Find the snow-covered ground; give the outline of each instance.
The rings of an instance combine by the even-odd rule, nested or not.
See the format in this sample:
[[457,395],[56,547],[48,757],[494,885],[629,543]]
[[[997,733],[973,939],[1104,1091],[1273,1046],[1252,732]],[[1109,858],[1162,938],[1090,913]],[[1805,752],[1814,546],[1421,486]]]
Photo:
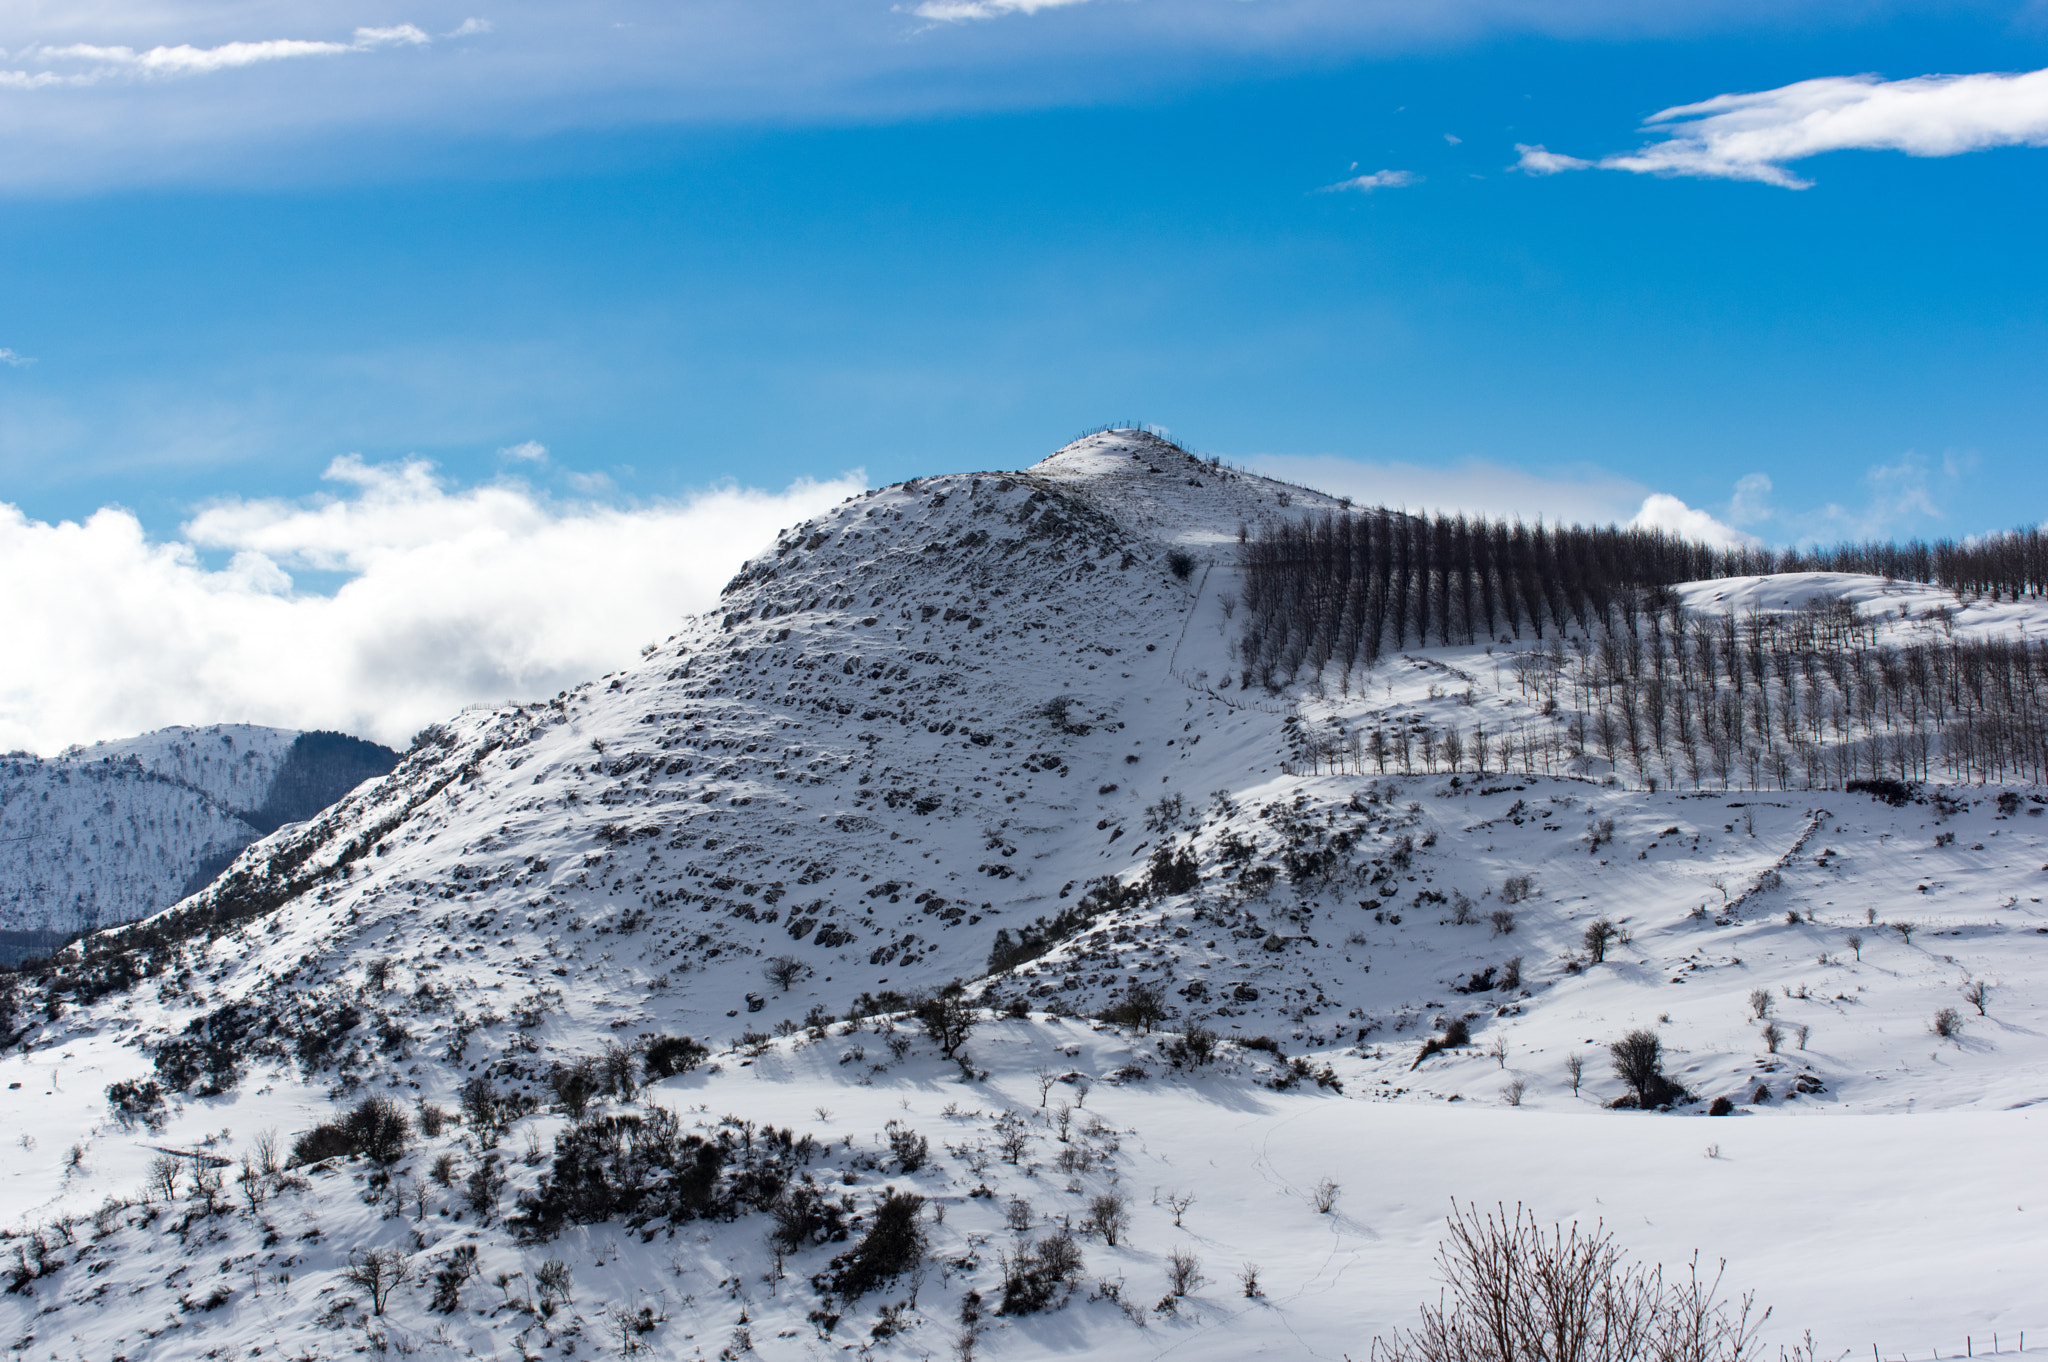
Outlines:
[[[641,666],[538,703],[460,715],[318,821],[262,840],[204,894],[153,924],[187,943],[140,982],[38,1018],[7,1058],[0,1205],[24,1232],[140,1194],[160,1149],[240,1159],[266,1129],[291,1137],[375,1092],[449,1108],[476,1076],[543,1105],[491,1141],[460,1123],[415,1147],[378,1188],[361,1160],[316,1165],[260,1205],[205,1214],[186,1175],[177,1198],[44,1232],[51,1270],[0,1300],[0,1337],[31,1357],[339,1356],[377,1338],[433,1356],[569,1356],[645,1343],[676,1357],[762,1355],[957,1355],[967,1291],[985,1298],[974,1355],[1358,1356],[1433,1293],[1430,1254],[1450,1202],[1524,1202],[1543,1220],[1601,1219],[1637,1254],[1675,1267],[1696,1248],[1775,1309],[1768,1337],[1887,1355],[1982,1348],[2048,1316],[2031,1216],[2040,1214],[2048,857],[2041,791],[1927,787],[1901,807],[1841,791],[1630,790],[1588,763],[1554,775],[1384,770],[1303,758],[1313,726],[1546,720],[1514,681],[1513,647],[1419,650],[1352,684],[1273,696],[1229,686],[1237,527],[1328,504],[1124,432],[1091,437],[1027,473],[938,477],[871,493],[787,534]],[[728,1117],[814,1137],[810,1169],[869,1211],[885,1184],[922,1191],[932,1252],[922,1277],[848,1303],[811,1284],[845,1243],[773,1255],[767,1215],[587,1226],[529,1243],[502,1223],[551,1170],[554,1064],[678,1033],[711,1043],[715,1068],[652,1084],[623,1114],[661,1102],[707,1128]],[[1005,1254],[1114,1189],[1132,1203],[1127,1242],[1084,1236],[1081,1290],[1058,1312],[994,1318]],[[980,979],[968,1077],[905,1019],[842,1023],[860,995],[926,988]],[[420,1279],[473,1243],[482,1274],[443,1315],[420,1280],[399,1288],[384,1319],[340,1308],[349,1254],[396,1247]],[[1636,1027],[1658,1034],[1669,1074],[1699,1098],[1663,1112],[1620,1111],[1605,1046]],[[1828,585],[1910,628],[2012,628],[1948,597],[1952,622],[1852,581]],[[112,1119],[108,1083],[178,1078],[156,1129]],[[1098,876],[1136,885],[1186,853],[1191,878],[1074,921]],[[1070,913],[1044,955],[983,980],[996,936]],[[1697,609],[1797,600],[1799,581],[1688,587]],[[1086,1019],[1140,985],[1171,1013],[1151,1034]],[[1210,1281],[1162,1312],[1164,1255],[1185,1244]],[[532,1282],[546,1259],[569,1265],[575,1298],[543,1318]],[[465,1182],[496,1153],[507,1181],[480,1225]],[[1172,1064],[1181,1036],[1204,1025],[1223,1037],[1213,1062]],[[926,1136],[931,1164],[902,1173],[887,1122]],[[1423,1040],[1460,1018],[1472,1041],[1417,1063]],[[605,1312],[647,1305],[664,1322],[613,1336]],[[1584,933],[1604,918],[1621,933],[1596,964]],[[1323,1178],[1339,1188],[1327,1215],[1307,1204]],[[1259,1264],[1260,1297],[1237,1285],[1243,1262]]]

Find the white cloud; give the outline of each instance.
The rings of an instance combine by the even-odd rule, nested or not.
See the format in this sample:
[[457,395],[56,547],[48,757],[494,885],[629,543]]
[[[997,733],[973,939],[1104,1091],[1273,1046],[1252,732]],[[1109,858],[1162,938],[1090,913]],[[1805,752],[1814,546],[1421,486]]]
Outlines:
[[0,364],[4,364],[10,367],[23,367],[34,364],[36,360],[32,357],[22,355],[10,348],[0,348]]
[[1422,177],[1415,173],[1403,170],[1382,170],[1358,176],[1320,188],[1317,192],[1338,192],[1351,191],[1369,193],[1382,188],[1396,188],[1407,187],[1420,182]]
[[909,10],[918,17],[941,22],[984,21],[1015,14],[1031,15],[1045,10],[1085,3],[1089,0],[924,0]]
[[489,20],[475,17],[467,17],[458,27],[443,35],[449,38],[456,38],[491,33],[495,27]]
[[140,50],[130,46],[81,43],[30,46],[14,55],[22,62],[50,65],[58,69],[0,71],[0,87],[23,89],[95,85],[107,80],[188,77],[285,60],[366,52],[394,46],[423,45],[431,41],[426,33],[412,24],[356,29],[350,42],[291,39],[228,42],[207,48],[188,44],[162,45]]
[[538,463],[546,461],[548,454],[547,446],[537,441],[529,440],[517,444],[497,450],[499,457],[513,460]]
[[[2032,72],[1926,76],[1890,81],[1869,75],[1812,79],[1761,92],[1724,95],[1664,110],[1646,120],[1645,129],[1665,136],[1637,152],[1606,156],[1596,163],[1602,168],[1657,175],[1733,179],[1803,190],[1812,184],[1786,168],[1787,164],[1825,153],[1848,150],[1893,150],[1920,157],[1945,157],[1998,147],[2048,145],[2048,69]],[[1540,147],[1523,147],[1520,168],[1537,173],[1584,168],[1588,162],[1549,153]]]
[[1512,169],[1535,175],[1550,175],[1562,172],[1588,168],[1593,162],[1549,151],[1540,144],[1526,144],[1518,143],[1514,145],[1519,155],[1519,159]]
[[[306,501],[223,501],[194,516],[177,542],[152,543],[129,511],[106,507],[83,522],[38,522],[0,503],[0,579],[24,587],[0,595],[0,746],[52,752],[71,742],[118,737],[173,723],[232,721],[340,728],[395,743],[468,703],[548,694],[630,661],[641,644],[670,634],[681,615],[710,607],[738,564],[782,527],[819,512],[865,487],[858,472],[824,483],[801,481],[778,493],[732,487],[639,508],[556,502],[515,483],[452,489],[423,462],[378,465],[344,457],[328,470],[341,493]],[[347,576],[331,595],[294,594],[290,573],[309,569]]]
[[1683,539],[1722,548],[1760,546],[1761,540],[1721,522],[1708,513],[1691,507],[1677,497],[1662,493],[1653,493],[1646,497],[1636,514],[1628,523],[1631,528],[1660,530]]
[[1446,143],[1450,145],[1461,145],[1463,139],[1453,134],[1445,133],[1443,137]]

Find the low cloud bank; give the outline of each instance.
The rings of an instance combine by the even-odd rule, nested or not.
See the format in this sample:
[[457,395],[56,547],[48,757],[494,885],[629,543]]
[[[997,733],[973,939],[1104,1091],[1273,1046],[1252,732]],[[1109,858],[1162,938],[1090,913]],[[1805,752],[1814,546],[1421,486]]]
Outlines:
[[[866,488],[859,471],[826,482],[800,481],[779,492],[728,486],[638,508],[558,501],[517,482],[451,488],[426,463],[372,464],[347,456],[327,471],[341,492],[309,501],[225,500],[195,515],[175,542],[151,542],[131,512],[106,507],[82,522],[42,523],[0,503],[0,577],[13,587],[0,601],[0,748],[53,753],[69,743],[119,737],[170,724],[227,721],[338,729],[401,745],[419,728],[475,703],[546,695],[632,661],[641,645],[668,636],[683,615],[709,607],[740,562],[769,543],[776,532]],[[331,595],[295,590],[292,573],[342,574]]]

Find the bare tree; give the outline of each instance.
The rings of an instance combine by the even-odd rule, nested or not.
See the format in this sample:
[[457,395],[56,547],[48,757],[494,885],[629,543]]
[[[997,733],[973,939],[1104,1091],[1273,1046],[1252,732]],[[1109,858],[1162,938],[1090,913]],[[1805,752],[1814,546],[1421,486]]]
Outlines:
[[1582,1054],[1574,1053],[1567,1056],[1565,1062],[1566,1073],[1571,1082],[1572,1092],[1575,1097],[1579,1094],[1584,1072],[1584,1058]]
[[1963,992],[1964,999],[1974,1007],[1979,1016],[1987,1016],[1988,988],[1982,980],[1972,980]]
[[1850,933],[1846,940],[1857,960],[1860,964],[1860,952],[1865,940],[1860,933]]
[[181,1160],[170,1154],[158,1154],[149,1165],[148,1187],[151,1195],[168,1203],[175,1199],[181,1168]]
[[1117,1192],[1107,1192],[1090,1199],[1088,1212],[1082,1223],[1083,1230],[1100,1234],[1107,1245],[1114,1247],[1129,1227],[1130,1217],[1124,1197]]
[[1172,1215],[1174,1227],[1180,1227],[1185,1213],[1197,1199],[1193,1192],[1172,1192],[1167,1195],[1166,1201]]
[[762,967],[762,973],[765,979],[784,993],[813,974],[813,969],[808,963],[794,956],[783,955],[770,958]]
[[1472,1362],[1476,1359],[1547,1358],[1567,1362],[1638,1362],[1678,1358],[1699,1362],[1737,1362],[1750,1356],[1756,1333],[1770,1312],[1756,1316],[1751,1296],[1730,1307],[1720,1299],[1720,1274],[1703,1280],[1695,1255],[1686,1280],[1665,1288],[1662,1269],[1629,1263],[1601,1225],[1586,1234],[1575,1224],[1545,1232],[1519,1205],[1513,1216],[1454,1209],[1437,1258],[1446,1289],[1440,1303],[1424,1306],[1418,1329],[1373,1340],[1375,1362]]
[[411,1278],[411,1266],[405,1255],[394,1247],[380,1250],[360,1251],[351,1255],[349,1266],[343,1271],[344,1281],[369,1294],[373,1315],[382,1316],[391,1293]]
[[1171,1294],[1176,1297],[1183,1297],[1207,1280],[1200,1271],[1200,1259],[1187,1247],[1178,1247],[1170,1253],[1167,1266],[1167,1277]]
[[1311,1203],[1319,1214],[1328,1214],[1332,1212],[1341,1194],[1340,1184],[1326,1176],[1318,1182],[1311,1195]]
[[1748,1004],[1755,1020],[1761,1021],[1771,1012],[1773,1004],[1773,998],[1768,988],[1759,987],[1750,991],[1748,998]]

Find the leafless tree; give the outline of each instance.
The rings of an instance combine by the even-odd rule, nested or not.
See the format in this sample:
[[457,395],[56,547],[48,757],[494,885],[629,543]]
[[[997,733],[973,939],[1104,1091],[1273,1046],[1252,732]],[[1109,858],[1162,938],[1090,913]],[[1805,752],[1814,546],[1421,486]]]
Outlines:
[[1695,1255],[1686,1279],[1666,1288],[1661,1268],[1628,1263],[1603,1226],[1584,1233],[1576,1223],[1546,1232],[1519,1205],[1513,1215],[1454,1209],[1437,1256],[1446,1291],[1438,1304],[1423,1306],[1418,1328],[1373,1340],[1374,1362],[1467,1362],[1541,1358],[1562,1362],[1741,1362],[1752,1355],[1756,1334],[1770,1312],[1756,1313],[1750,1296],[1731,1306],[1720,1299],[1720,1274],[1704,1280]]
[[344,1280],[369,1295],[373,1315],[381,1316],[393,1291],[411,1278],[411,1266],[403,1252],[394,1247],[379,1250],[359,1251],[351,1255],[349,1266],[343,1271]]
[[1107,1245],[1114,1247],[1129,1227],[1130,1216],[1124,1197],[1117,1192],[1106,1192],[1092,1198],[1082,1226],[1084,1230],[1100,1234]]
[[813,974],[813,968],[803,960],[788,954],[769,958],[762,968],[762,975],[784,993]]

